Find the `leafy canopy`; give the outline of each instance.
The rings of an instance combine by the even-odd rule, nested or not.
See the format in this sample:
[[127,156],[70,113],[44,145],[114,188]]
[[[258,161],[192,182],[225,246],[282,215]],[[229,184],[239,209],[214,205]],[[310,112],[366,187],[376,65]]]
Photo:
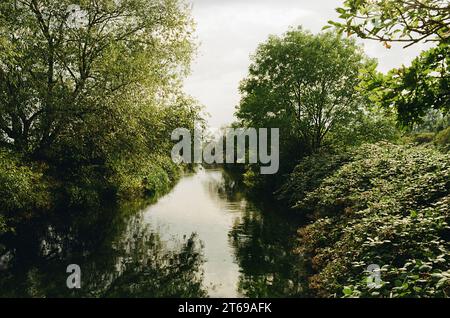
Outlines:
[[407,47],[422,41],[429,41],[436,42],[437,46],[423,53],[413,61],[409,68],[404,66],[399,69],[395,69],[385,76],[378,74],[369,79],[366,89],[374,92],[372,100],[387,108],[393,108],[397,111],[399,124],[409,126],[422,122],[422,118],[433,109],[441,111],[445,114],[448,112],[450,103],[449,70],[450,6],[449,2],[445,0],[380,0],[376,1],[360,0],[346,0],[342,8],[336,9],[342,22],[330,21],[327,27],[334,26],[340,32],[346,32],[349,36],[354,34],[361,38],[382,41],[386,48],[391,48],[390,42],[403,42]]
[[69,158],[68,151],[84,160],[102,162],[101,157],[112,148],[130,151],[137,146],[130,140],[140,140],[144,143],[149,143],[144,125],[155,123],[157,109],[164,105],[184,104],[179,100],[186,100],[179,91],[181,77],[187,72],[194,48],[192,41],[192,22],[188,7],[178,0],[159,0],[155,1],[139,0],[8,0],[0,2],[0,120],[0,142],[2,146],[26,153],[38,158],[51,159],[55,156]]
[[313,150],[320,147],[328,133],[346,124],[357,112],[362,103],[362,96],[356,88],[359,82],[360,70],[364,68],[367,61],[361,49],[351,40],[345,39],[333,33],[325,33],[314,35],[299,28],[289,31],[281,37],[272,36],[264,43],[260,45],[253,57],[248,76],[242,82],[240,88],[242,98],[237,111],[237,116],[244,124],[254,127],[279,127],[284,130],[283,138],[296,141],[296,146],[302,144],[308,149]]
[[446,115],[450,109],[450,45],[442,43],[436,47],[421,53],[420,56],[414,59],[410,67],[403,66],[398,69],[394,69],[385,75],[375,72],[369,75],[363,86],[369,93],[372,101],[385,108],[393,108],[397,110],[398,120],[402,125],[409,126],[413,124],[422,122],[424,117],[432,110],[437,110]]
[[346,0],[343,7],[338,8],[339,17],[344,22],[329,21],[330,25],[337,27],[341,32],[345,32],[350,35],[355,34],[359,37],[366,39],[370,39],[382,41],[388,48],[391,45],[387,42],[404,42],[407,47],[423,40],[443,42],[448,42],[450,35],[450,3],[446,0]]

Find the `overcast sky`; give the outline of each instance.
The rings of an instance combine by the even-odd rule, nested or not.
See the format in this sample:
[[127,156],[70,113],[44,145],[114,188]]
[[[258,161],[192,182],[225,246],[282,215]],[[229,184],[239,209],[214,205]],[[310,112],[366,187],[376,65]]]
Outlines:
[[[336,19],[337,15],[334,9],[342,4],[343,0],[189,0],[193,5],[193,15],[197,25],[197,35],[200,45],[198,55],[193,64],[191,76],[186,80],[185,90],[203,104],[210,115],[209,121],[210,127],[218,127],[231,123],[234,119],[233,114],[239,101],[238,84],[246,76],[248,67],[250,63],[250,55],[254,53],[259,43],[265,41],[270,34],[282,35],[289,27],[301,25],[314,33],[319,33],[328,20]],[[401,45],[395,45],[389,50],[383,47],[380,43],[373,41],[364,41],[365,50],[368,56],[379,59],[379,70],[385,71],[403,64],[408,65],[412,59],[425,47],[418,45],[408,49],[403,49]]]

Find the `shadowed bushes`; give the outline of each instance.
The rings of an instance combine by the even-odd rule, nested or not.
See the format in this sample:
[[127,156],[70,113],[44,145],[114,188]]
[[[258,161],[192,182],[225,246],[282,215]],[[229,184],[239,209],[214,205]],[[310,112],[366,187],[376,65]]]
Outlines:
[[0,233],[12,228],[11,219],[19,220],[28,218],[34,213],[38,214],[50,208],[52,204],[52,198],[49,191],[49,183],[43,175],[44,167],[40,167],[36,163],[32,165],[27,165],[19,159],[14,154],[7,151],[0,151]]

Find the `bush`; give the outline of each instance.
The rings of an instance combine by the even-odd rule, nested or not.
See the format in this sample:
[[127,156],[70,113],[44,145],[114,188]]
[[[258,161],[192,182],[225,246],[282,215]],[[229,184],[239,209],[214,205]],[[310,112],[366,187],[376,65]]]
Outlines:
[[[327,151],[323,151],[304,158],[295,168],[293,172],[289,176],[286,182],[278,192],[278,199],[286,201],[290,207],[296,208],[297,203],[304,199],[307,194],[320,186],[322,181],[350,159],[350,155],[348,153],[338,154]],[[309,211],[305,206],[302,210],[304,212]]]
[[[318,188],[308,193],[299,203],[298,207],[313,207],[318,220],[300,230],[301,244],[299,252],[311,256],[311,266],[315,273],[310,280],[310,286],[314,293],[321,296],[370,297],[429,297],[450,296],[450,278],[446,264],[450,259],[450,248],[448,243],[450,236],[450,156],[422,147],[401,146],[384,143],[372,145],[364,145],[353,153],[351,162],[344,165],[333,174],[325,179]],[[382,282],[375,287],[367,283],[368,274],[365,270],[371,264],[380,265]]]
[[141,197],[145,195],[156,196],[160,195],[168,191],[180,175],[180,168],[172,161],[170,157],[164,156],[150,156],[147,158],[140,158],[133,160],[129,160],[117,161],[109,165],[113,172],[110,178],[109,182],[113,184],[116,188],[117,193],[119,197],[124,198]]
[[331,133],[327,141],[335,148],[343,148],[359,146],[365,143],[375,143],[381,141],[395,142],[400,139],[400,132],[397,128],[395,118],[383,110],[371,109],[370,111],[359,114],[347,125],[341,128],[337,131]]
[[6,231],[10,219],[23,217],[28,218],[34,214],[49,208],[52,202],[48,189],[48,183],[43,176],[42,169],[34,166],[27,166],[22,163],[20,159],[13,154],[5,151],[0,151],[0,231]]
[[60,200],[59,205],[74,209],[96,209],[104,205],[105,201],[112,202],[118,200],[130,200],[138,198],[150,197],[154,198],[169,191],[174,182],[179,178],[180,172],[180,168],[172,162],[171,158],[166,156],[148,155],[142,155],[136,157],[126,158],[122,157],[109,161],[104,165],[87,165],[79,167],[75,170],[58,175],[56,179],[59,185],[58,192]]
[[449,152],[450,150],[450,127],[447,127],[447,128],[439,132],[435,137],[434,142],[438,148],[445,152]]
[[434,133],[430,132],[423,132],[425,133],[420,133],[412,134],[410,137],[410,142],[417,145],[428,144],[433,142],[435,135]]

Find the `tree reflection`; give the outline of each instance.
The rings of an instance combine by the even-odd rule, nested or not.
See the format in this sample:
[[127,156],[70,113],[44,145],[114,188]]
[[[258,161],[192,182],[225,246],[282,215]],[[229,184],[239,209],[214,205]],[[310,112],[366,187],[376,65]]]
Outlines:
[[302,258],[294,253],[296,246],[296,232],[301,221],[294,216],[262,202],[257,205],[246,197],[245,193],[239,190],[239,186],[230,177],[225,174],[222,186],[218,188],[219,195],[224,197],[229,201],[236,202],[244,210],[242,216],[236,219],[229,235],[231,243],[235,250],[235,257],[241,269],[238,289],[240,293],[248,297],[298,297],[305,296],[304,288],[306,277],[305,267]]
[[[173,238],[166,244],[153,224],[147,224],[141,212],[148,203],[106,207],[98,211],[88,211],[62,214],[57,218],[31,224],[18,228],[16,235],[0,243],[8,247],[12,259],[7,270],[0,271],[0,296],[7,297],[202,297],[207,295],[205,288],[212,288],[204,282],[203,269],[210,270],[230,266],[231,270],[223,270],[233,278],[227,292],[235,295],[234,282],[238,281],[236,288],[241,295],[249,297],[297,297],[306,295],[302,284],[306,281],[302,258],[293,252],[296,246],[296,232],[301,221],[275,207],[256,205],[247,199],[246,195],[233,180],[217,171],[202,179],[202,184],[217,204],[216,208],[226,216],[219,220],[225,220],[224,230],[219,235],[228,233],[228,237],[221,237],[220,244],[226,250],[226,261],[217,256],[216,263],[210,261],[211,269],[204,265],[203,252],[212,250],[205,250],[196,235],[177,241]],[[81,268],[81,290],[69,290],[66,286],[68,264],[78,264]],[[202,238],[211,239],[215,232],[201,232]],[[208,241],[213,250],[219,247]],[[210,226],[206,221],[202,226]]]
[[[136,213],[138,207],[134,204],[115,209],[114,213],[110,210],[80,214],[71,222],[55,219],[51,226],[39,227],[34,224],[20,230],[16,237],[6,243],[13,255],[9,268],[0,272],[0,297],[201,297],[207,295],[202,286],[203,274],[202,267],[203,261],[202,246],[195,234],[168,247],[160,238],[144,221],[142,213]],[[81,289],[69,289],[65,286],[68,275],[65,268],[70,264],[78,264],[81,268]]]

